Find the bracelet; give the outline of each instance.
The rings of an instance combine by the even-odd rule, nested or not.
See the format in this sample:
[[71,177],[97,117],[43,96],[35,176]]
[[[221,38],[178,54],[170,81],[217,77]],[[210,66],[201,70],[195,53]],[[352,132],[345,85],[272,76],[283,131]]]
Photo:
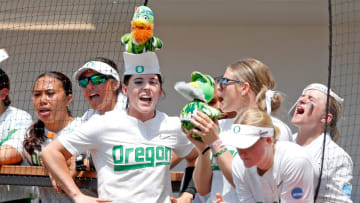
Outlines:
[[222,140],[221,139],[217,139],[217,140],[213,142],[213,143],[209,145],[211,149],[213,149],[217,147],[218,146],[222,145]]
[[210,146],[209,146],[202,151],[202,155],[204,155],[210,148]]
[[214,154],[213,156],[216,157],[220,156],[222,154],[227,151],[227,150],[226,146],[225,148]]

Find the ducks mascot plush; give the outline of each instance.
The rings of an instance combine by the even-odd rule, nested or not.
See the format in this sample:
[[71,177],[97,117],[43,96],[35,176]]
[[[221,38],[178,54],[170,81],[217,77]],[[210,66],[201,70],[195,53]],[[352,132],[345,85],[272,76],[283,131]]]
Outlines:
[[[210,102],[213,97],[215,88],[215,81],[211,76],[207,75],[203,75],[202,73],[196,71],[191,74],[191,82],[188,83],[184,82],[177,82],[175,85],[175,90],[188,99],[192,101],[185,105],[182,110],[180,114],[181,123],[183,128],[187,131],[196,127],[192,124],[190,122],[192,115],[199,111],[203,112],[207,115],[212,119],[219,118],[221,117],[221,112],[217,109],[209,106],[207,102]],[[201,140],[201,137],[193,132],[192,136],[196,139]]]
[[157,37],[153,36],[154,18],[153,12],[149,7],[145,6],[140,6],[135,8],[135,12],[133,16],[131,23],[131,33],[127,33],[123,35],[121,39],[121,43],[125,46],[125,51],[129,53],[138,54],[150,51],[154,52],[156,50],[162,48],[162,41]]

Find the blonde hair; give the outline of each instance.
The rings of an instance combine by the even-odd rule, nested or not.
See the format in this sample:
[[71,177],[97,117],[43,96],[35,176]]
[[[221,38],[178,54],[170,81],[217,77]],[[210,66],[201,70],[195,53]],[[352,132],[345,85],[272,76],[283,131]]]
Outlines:
[[[250,58],[239,60],[229,65],[229,67],[232,71],[234,75],[238,80],[249,83],[251,90],[255,93],[256,97],[256,102],[260,110],[266,111],[265,95],[267,90],[271,90],[275,88],[275,82],[270,70],[267,65],[256,59]],[[283,98],[279,93],[275,93],[271,100],[271,111],[275,111],[280,108]]]
[[338,139],[340,135],[338,130],[337,127],[337,121],[340,119],[341,115],[341,107],[340,103],[333,98],[334,97],[329,97],[329,113],[332,114],[332,118],[329,124],[328,123],[328,127],[327,131],[329,132],[332,139],[332,140],[336,142]]
[[271,118],[267,113],[260,109],[255,107],[250,107],[252,108],[247,108],[240,113],[235,120],[234,124],[235,123],[246,125],[249,125],[259,127],[263,127],[274,128],[274,132],[273,141],[274,143],[279,139],[280,135],[280,131],[278,127],[274,125]]

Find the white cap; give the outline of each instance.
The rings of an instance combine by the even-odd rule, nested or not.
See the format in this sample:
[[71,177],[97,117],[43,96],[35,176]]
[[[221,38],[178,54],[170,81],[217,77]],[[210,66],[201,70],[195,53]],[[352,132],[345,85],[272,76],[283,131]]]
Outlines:
[[[327,95],[328,91],[328,87],[322,84],[318,83],[313,83],[311,84],[306,87],[305,88],[302,93],[304,94],[306,90],[314,89],[322,92]],[[330,96],[334,98],[340,105],[343,103],[344,99],[339,96],[334,92],[330,89]]]
[[231,131],[228,131],[224,132],[224,136],[222,138],[224,145],[227,145],[235,147],[241,149],[246,149],[250,147],[256,143],[261,137],[273,137],[274,133],[274,128],[258,127],[249,125],[233,124],[231,128]]
[[79,80],[79,77],[87,70],[93,70],[104,75],[111,76],[117,80],[119,83],[120,81],[120,77],[117,71],[109,65],[106,63],[99,61],[89,61],[76,71],[73,75],[73,79],[75,80]]
[[140,54],[134,54],[126,52],[123,53],[125,70],[124,75],[148,74],[161,74],[160,72],[160,68],[157,56],[156,56],[155,52],[147,52]]

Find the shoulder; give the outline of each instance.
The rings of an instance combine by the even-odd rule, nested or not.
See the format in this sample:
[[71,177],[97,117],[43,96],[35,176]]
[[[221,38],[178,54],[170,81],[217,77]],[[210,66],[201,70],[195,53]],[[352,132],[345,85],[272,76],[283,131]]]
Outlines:
[[286,162],[291,161],[301,161],[299,160],[305,161],[307,162],[308,160],[311,164],[311,159],[305,149],[297,144],[291,142],[285,141],[281,141],[283,142],[277,142],[276,144],[275,157],[279,159],[279,160],[283,160]]
[[282,141],[293,141],[292,134],[292,132],[289,126],[279,119],[275,117],[271,116],[272,121],[274,125],[275,126],[279,128],[280,132],[280,138],[278,138]]
[[31,115],[27,112],[23,110],[10,106],[8,107],[9,115],[11,115],[11,117],[16,117],[22,119],[32,119]]
[[347,165],[351,165],[352,167],[353,163],[352,159],[350,156],[345,150],[332,140],[330,140],[328,145],[327,147],[329,151],[329,156],[335,156],[332,158],[328,158],[331,160],[343,160],[340,162],[341,161],[337,161],[335,162],[345,164]]
[[27,127],[27,126],[31,125],[32,121],[32,119],[31,115],[27,112],[23,110],[13,107],[10,106],[7,111],[6,110],[7,115],[5,119],[6,120],[11,121],[15,126],[19,126],[19,127],[23,126]]

